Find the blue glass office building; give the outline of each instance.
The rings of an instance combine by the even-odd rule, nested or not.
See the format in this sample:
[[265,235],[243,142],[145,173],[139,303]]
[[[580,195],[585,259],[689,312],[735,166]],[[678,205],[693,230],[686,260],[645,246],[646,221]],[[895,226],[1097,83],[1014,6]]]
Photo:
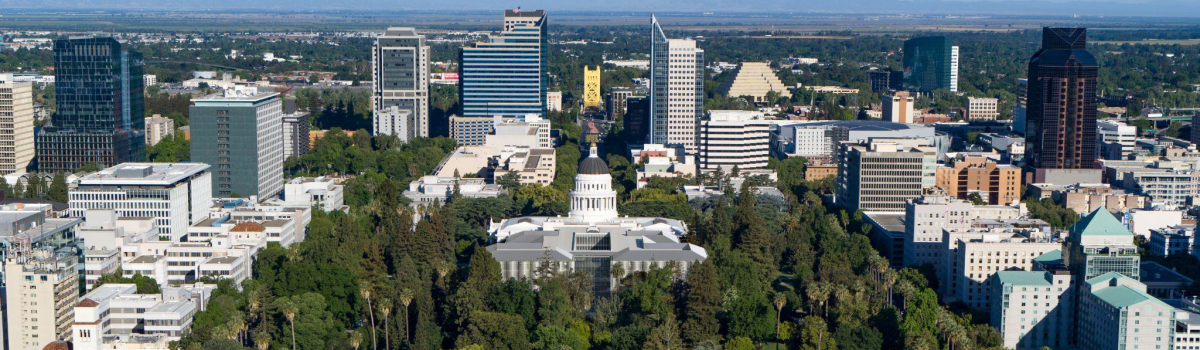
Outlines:
[[56,111],[49,126],[42,129],[36,137],[38,170],[45,172],[71,172],[85,164],[94,163],[102,168],[125,162],[141,161],[145,160],[143,93],[143,61],[141,55],[111,38],[74,38],[54,41],[54,54],[56,89]]
[[543,10],[523,11],[519,9],[505,10],[504,29],[501,33],[471,47],[465,47],[460,51],[459,85],[463,116],[497,116],[512,117],[533,114],[543,115],[545,110],[545,98],[547,81],[544,69],[547,61],[546,28],[546,16]]

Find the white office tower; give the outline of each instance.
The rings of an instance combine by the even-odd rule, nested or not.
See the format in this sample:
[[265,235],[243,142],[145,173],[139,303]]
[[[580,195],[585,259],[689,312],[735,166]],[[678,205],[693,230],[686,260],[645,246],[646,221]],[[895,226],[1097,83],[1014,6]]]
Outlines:
[[589,157],[584,159],[579,166],[577,175],[575,179],[575,187],[570,194],[571,199],[569,216],[573,219],[585,222],[595,222],[611,220],[617,218],[617,210],[616,193],[612,188],[612,177],[605,162],[599,158],[597,148],[593,145],[590,149]]
[[[406,27],[391,27],[376,39],[372,52],[372,88],[373,98],[372,108],[376,115],[392,107],[411,112],[411,125],[405,128],[413,137],[429,137],[429,51],[425,36],[418,34],[414,28]],[[381,134],[377,127],[376,134]],[[403,141],[409,138],[400,137]]]
[[1074,291],[1070,273],[1063,269],[1051,269],[1042,271],[999,271],[991,277],[990,291],[993,300],[990,304],[990,322],[999,332],[1003,340],[1002,346],[1007,349],[1039,350],[1046,346],[1055,349],[1068,348],[1074,323],[1073,302]]
[[702,118],[704,106],[703,81],[704,75],[703,50],[698,48],[695,40],[687,39],[667,39],[656,18],[652,16],[652,27],[650,73],[651,92],[650,123],[650,143],[663,144],[670,146],[683,146],[687,154],[697,154],[697,125]]
[[699,157],[702,170],[715,170],[720,168],[727,172],[735,168],[742,170],[767,168],[770,149],[770,125],[762,112],[748,111],[711,111],[708,119],[701,123],[699,137]]
[[70,217],[82,218],[89,209],[113,209],[119,218],[152,218],[157,226],[160,239],[178,242],[187,232],[187,227],[208,218],[208,210],[212,205],[211,178],[208,165],[199,163],[123,163],[80,178],[78,185],[69,192]]
[[1137,135],[1137,128],[1116,120],[1103,120],[1097,122],[1097,151],[1101,158],[1113,160],[1125,160],[1134,151]]
[[73,307],[79,298],[78,277],[78,253],[71,248],[54,251],[47,249],[28,250],[28,240],[23,249],[19,243],[10,248],[4,261],[4,276],[7,292],[4,297],[4,311],[7,323],[4,334],[7,339],[7,350],[41,350],[48,344],[57,340],[71,341],[71,326],[73,319]]
[[24,173],[34,156],[34,112],[32,86],[30,82],[14,82],[11,75],[0,75],[0,175],[17,174]]
[[950,92],[958,92],[959,80],[959,71],[960,53],[959,46],[951,46],[950,53]]
[[375,135],[391,135],[395,136],[402,141],[407,142],[414,137],[414,116],[411,110],[401,109],[397,106],[392,106],[384,109],[375,111],[373,117],[373,129]]

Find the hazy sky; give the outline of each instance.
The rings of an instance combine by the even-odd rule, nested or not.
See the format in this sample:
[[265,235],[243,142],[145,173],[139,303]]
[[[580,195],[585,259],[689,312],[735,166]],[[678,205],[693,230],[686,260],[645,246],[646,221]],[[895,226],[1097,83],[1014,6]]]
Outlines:
[[1079,15],[1200,17],[1200,0],[834,0],[602,0],[528,0],[506,1],[469,0],[257,0],[0,0],[0,8],[117,9],[127,10],[144,9],[217,10],[240,9],[287,10],[487,10],[520,6],[526,9],[597,11],[681,11],[692,12],[711,11],[740,12],[892,13],[924,14],[928,13],[1044,15],[1060,16]]

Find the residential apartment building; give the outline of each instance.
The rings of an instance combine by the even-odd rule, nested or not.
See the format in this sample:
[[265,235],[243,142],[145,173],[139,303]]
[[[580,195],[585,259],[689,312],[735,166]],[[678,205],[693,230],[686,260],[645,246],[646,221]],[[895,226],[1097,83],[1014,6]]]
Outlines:
[[212,198],[210,166],[199,163],[125,163],[82,177],[75,188],[68,193],[71,217],[83,218],[86,211],[92,209],[113,209],[118,217],[141,218],[152,218],[158,229],[158,239],[177,241],[187,233],[187,227],[206,219]]
[[927,264],[932,264],[939,270],[944,259],[942,248],[943,230],[964,230],[971,227],[979,220],[1014,220],[1024,217],[1027,213],[1019,206],[976,206],[967,201],[955,198],[936,191],[928,191],[923,195],[905,202],[904,219],[903,266]]
[[842,145],[839,173],[836,190],[838,203],[849,210],[856,210],[886,212],[902,212],[907,201],[922,195],[924,190],[935,186],[936,151],[925,139],[873,139],[865,143],[854,144],[846,143]]
[[1014,270],[1032,270],[1035,259],[1049,252],[1055,251],[1062,245],[1053,232],[1044,231],[1039,228],[998,227],[991,228],[945,229],[943,235],[943,252],[946,258],[942,265],[944,273],[938,278],[944,286],[941,299],[948,303],[958,301],[963,302],[967,307],[978,310],[987,310],[995,300],[991,299],[991,276],[999,271]]
[[762,112],[742,111],[710,111],[708,118],[700,123],[699,138],[699,162],[701,171],[712,171],[720,168],[727,172],[735,168],[742,170],[767,168],[770,149],[770,123]]
[[375,111],[372,118],[374,135],[389,135],[397,137],[401,141],[407,142],[415,137],[414,132],[414,116],[411,110],[401,108],[396,105]]
[[73,321],[73,308],[79,299],[78,272],[78,253],[72,248],[68,247],[57,250],[41,249],[12,252],[4,259],[4,278],[7,291],[4,296],[6,323],[3,333],[7,340],[7,350],[41,350],[48,344],[57,340],[72,341],[71,325]]
[[998,108],[999,100],[995,98],[968,97],[968,103],[966,111],[966,119],[971,120],[996,120],[999,116]]
[[25,173],[35,155],[34,142],[34,110],[32,85],[28,82],[15,82],[11,75],[0,75],[0,175],[4,175]]
[[1097,144],[1096,135],[1098,62],[1086,49],[1086,28],[1043,28],[1042,47],[1029,61],[1027,100],[1026,158],[1032,168],[1071,169],[1088,169],[1095,168]]
[[990,311],[990,324],[1000,332],[1003,348],[1018,350],[1040,350],[1046,347],[1057,349],[1069,348],[1073,341],[1070,336],[1074,329],[1074,290],[1071,275],[1065,269],[1050,269],[1034,271],[998,271],[990,279],[991,296]]
[[749,102],[773,104],[777,101],[768,100],[769,93],[774,92],[777,98],[791,98],[791,92],[776,75],[769,63],[765,62],[743,62],[738,64],[737,70],[726,79],[718,88],[717,93],[731,98],[744,97],[751,97]]
[[881,115],[883,120],[895,123],[908,124],[913,123],[916,118],[916,113],[914,109],[915,102],[914,97],[905,91],[899,91],[881,96],[882,101],[882,108]]
[[545,70],[548,52],[547,37],[547,16],[544,10],[524,11],[518,9],[504,11],[504,30],[486,41],[463,47],[460,53],[459,79],[462,114],[467,117],[496,116],[514,117],[530,114],[543,115],[546,109],[546,97],[547,77]]
[[1019,201],[1021,194],[1021,169],[1008,164],[1001,164],[984,156],[961,154],[945,166],[936,169],[936,184],[943,189],[950,195],[962,199],[971,199],[973,195],[978,195],[979,199],[993,205],[1007,205]]
[[49,125],[41,129],[36,136],[36,154],[39,172],[72,172],[85,164],[94,163],[104,167],[145,160],[143,72],[144,63],[141,54],[112,38],[72,38],[54,41],[55,93],[55,112]]
[[1106,173],[1112,173],[1116,179],[1115,183],[1127,190],[1142,195],[1147,196],[1152,203],[1169,208],[1175,208],[1187,206],[1190,199],[1200,195],[1200,172],[1195,165],[1177,162],[1158,161],[1149,165],[1139,167],[1121,168],[1115,168],[1110,171],[1106,169]]
[[1108,272],[1087,280],[1082,284],[1078,299],[1077,340],[1079,349],[1113,350],[1124,349],[1170,349],[1175,336],[1175,308],[1146,293],[1146,286],[1135,279],[1115,272]]
[[683,146],[687,154],[695,154],[699,151],[696,142],[698,125],[704,114],[704,94],[703,90],[704,70],[704,51],[699,49],[695,40],[687,39],[667,39],[656,17],[651,16],[650,98],[649,121],[649,143]]
[[157,114],[153,115],[154,116],[144,118],[145,130],[145,143],[147,147],[156,145],[160,141],[168,135],[173,135],[174,131],[174,123],[172,119],[163,117]]
[[562,91],[550,91],[546,93],[546,103],[548,111],[562,111]]
[[[374,118],[380,118],[385,111],[393,110],[387,115],[393,117],[388,128],[375,128],[375,134],[395,135],[406,141],[414,137],[429,137],[429,82],[430,72],[429,63],[430,55],[425,36],[417,33],[415,29],[410,27],[390,27],[380,36],[376,38],[372,51],[372,107]],[[395,118],[401,114],[407,118]],[[395,133],[401,129],[403,133]]]
[[191,155],[193,161],[211,165],[213,177],[211,194],[223,198],[256,196],[260,200],[275,197],[283,188],[283,151],[284,147],[282,115],[282,103],[277,92],[259,93],[254,89],[243,90],[226,90],[224,94],[216,94],[193,100],[193,104],[190,108],[191,132]]
[[468,117],[460,116],[451,116],[449,119],[451,138],[455,140],[458,146],[475,146],[484,144],[486,134],[494,132],[495,117],[489,116]]

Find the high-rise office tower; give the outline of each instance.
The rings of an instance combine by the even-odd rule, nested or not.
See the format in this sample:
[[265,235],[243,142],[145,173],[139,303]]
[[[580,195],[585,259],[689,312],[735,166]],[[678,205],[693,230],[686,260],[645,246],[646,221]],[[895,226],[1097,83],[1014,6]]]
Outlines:
[[1027,101],[1028,79],[1018,79],[1017,86],[1017,100],[1013,107],[1013,118],[1011,128],[1014,132],[1020,135],[1025,135],[1027,124]]
[[[378,37],[372,50],[373,68],[373,104],[372,108],[375,116],[392,107],[407,111],[411,114],[410,125],[405,126],[410,135],[417,137],[429,137],[429,49],[423,35],[417,34],[414,28],[402,27],[393,27],[387,29],[382,36]],[[403,140],[408,141],[408,137],[397,135]],[[378,135],[381,130],[374,130]]]
[[656,17],[652,16],[651,33],[650,82],[651,86],[649,123],[650,131],[649,138],[651,143],[683,146],[687,154],[696,154],[697,150],[696,144],[697,126],[704,113],[703,77],[704,73],[703,50],[698,48],[694,39],[667,39]]
[[903,47],[903,83],[906,89],[915,91],[928,92],[940,89],[948,89],[952,92],[958,92],[958,79],[959,51],[958,46],[953,46],[947,38],[941,36],[931,37],[914,38],[904,42]]
[[1086,49],[1086,28],[1043,28],[1042,49],[1032,56],[1029,62],[1026,117],[1027,123],[1026,131],[1027,159],[1033,168],[1064,168],[1069,169],[1094,168],[1096,159],[1097,105],[1096,97],[1098,65],[1094,57]]
[[648,125],[650,105],[649,98],[645,96],[632,96],[627,98],[625,105],[626,109],[622,119],[623,123],[623,127],[626,133],[626,142],[630,145],[640,145],[646,143],[649,132]]
[[16,173],[24,173],[34,156],[34,126],[32,85],[28,82],[14,82],[11,75],[0,76],[0,175],[6,175]]
[[65,171],[70,172],[88,163],[94,163],[104,167],[131,161],[141,161],[145,159],[143,95],[143,63],[141,54],[128,48],[112,38],[73,38],[54,41],[54,56],[56,95],[56,111],[49,126],[40,131],[37,137],[37,157],[39,170],[45,172]]
[[216,94],[193,100],[190,110],[191,130],[191,154],[193,161],[212,165],[212,196],[220,198],[257,196],[260,201],[277,195],[283,189],[283,123],[282,102],[277,92],[261,93],[251,90],[226,90],[225,94]]
[[584,107],[601,107],[601,71],[598,65],[594,69],[590,66],[584,66],[584,90],[583,94],[584,100]]
[[546,43],[548,23],[545,10],[525,11],[518,8],[504,11],[504,31],[484,42],[463,48],[460,54],[459,77],[459,88],[462,111],[461,115],[470,117],[491,116],[515,117],[530,114],[542,115],[546,108],[546,90],[547,82],[544,69],[547,61],[548,47]]

